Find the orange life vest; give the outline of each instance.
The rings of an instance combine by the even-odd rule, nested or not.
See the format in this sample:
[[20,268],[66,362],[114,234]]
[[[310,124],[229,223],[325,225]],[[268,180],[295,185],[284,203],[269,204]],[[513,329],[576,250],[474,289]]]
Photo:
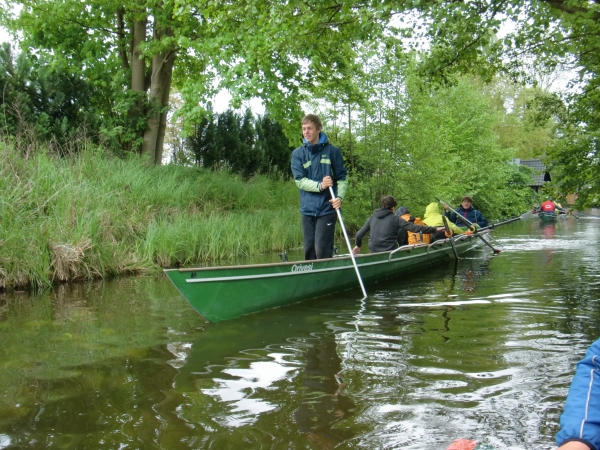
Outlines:
[[[408,237],[408,245],[418,244],[422,244],[424,243],[429,244],[431,240],[431,234],[425,234],[418,232],[418,233],[407,231]],[[401,216],[404,220],[423,226],[427,226],[419,217],[415,218],[408,213]]]
[[547,212],[554,212],[556,208],[556,205],[551,200],[547,200],[541,204],[541,207],[542,211]]

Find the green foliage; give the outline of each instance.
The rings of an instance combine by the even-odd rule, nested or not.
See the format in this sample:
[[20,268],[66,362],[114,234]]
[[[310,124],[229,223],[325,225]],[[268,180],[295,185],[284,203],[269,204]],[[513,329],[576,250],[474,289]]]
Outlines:
[[7,163],[0,167],[1,216],[2,240],[0,247],[0,286],[46,285],[52,282],[154,271],[160,266],[171,266],[218,259],[227,259],[300,246],[301,238],[297,208],[297,189],[293,184],[257,177],[246,181],[223,172],[216,173],[199,168],[188,168],[172,164],[165,166],[148,166],[138,156],[123,160],[110,156],[94,146],[81,147],[76,156],[58,158],[45,151],[39,151],[25,157],[11,146],[1,144],[0,157]]
[[255,119],[250,110],[246,111],[243,117],[231,110],[215,116],[211,114],[203,118],[199,125],[194,126],[194,132],[187,140],[186,151],[193,155],[195,164],[207,168],[219,170],[228,169],[247,178],[259,173],[268,174],[275,178],[282,177],[287,180],[290,176],[290,168],[291,148],[281,126],[267,115]]
[[492,106],[502,117],[495,126],[494,131],[498,138],[498,142],[501,147],[515,150],[515,157],[522,159],[533,159],[542,157],[555,142],[556,134],[557,116],[552,114],[553,106],[562,104],[557,98],[555,94],[551,94],[539,88],[527,88],[501,77],[481,87],[491,99]]
[[[501,112],[491,107],[490,98],[480,85],[467,78],[460,78],[450,87],[427,88],[407,69],[405,76],[405,89],[379,90],[372,103],[379,109],[371,110],[365,108],[362,120],[355,121],[353,127],[356,141],[353,145],[356,164],[348,199],[344,206],[350,217],[349,221],[351,229],[361,226],[367,213],[378,207],[379,197],[393,194],[401,205],[408,206],[415,215],[422,215],[426,205],[437,197],[457,205],[466,193],[474,197],[476,207],[482,210],[489,219],[496,219],[517,215],[531,207],[533,192],[528,186],[531,182],[531,175],[511,163],[516,149],[501,147],[495,132],[503,117]],[[348,161],[348,133],[341,132],[339,142]]]
[[599,99],[599,95],[594,88],[591,92],[585,92],[574,96],[573,100],[566,109],[553,110],[562,117],[558,130],[560,138],[554,147],[549,149],[546,161],[551,171],[553,180],[549,192],[552,197],[564,201],[567,194],[577,194],[576,207],[580,209],[600,205],[600,158],[598,146],[600,135],[600,116],[596,107]]
[[19,135],[27,132],[35,139],[42,141],[54,141],[59,153],[63,152],[68,146],[69,141],[75,137],[85,133],[87,139],[98,140],[100,118],[91,104],[92,89],[89,83],[82,77],[68,73],[61,61],[50,62],[43,58],[38,58],[27,53],[20,53],[15,56],[10,45],[5,43],[0,46],[0,88],[3,93],[0,103],[3,119],[0,123],[0,128],[5,135]]
[[[4,25],[22,34],[22,48],[35,48],[38,52],[68,62],[69,73],[82,75],[94,88],[93,104],[104,118],[112,118],[121,129],[112,136],[130,150],[136,146],[141,126],[137,121],[146,121],[150,129],[152,116],[146,105],[157,103],[166,108],[171,83],[185,100],[181,113],[196,123],[206,114],[206,104],[220,88],[228,89],[233,94],[233,107],[239,107],[243,99],[258,97],[263,99],[268,110],[282,125],[288,138],[296,134],[294,124],[301,116],[301,104],[307,93],[326,85],[342,87],[352,83],[351,75],[361,71],[362,66],[356,57],[356,49],[361,42],[369,43],[384,35],[394,17],[390,7],[371,0],[360,4],[343,4],[330,0],[311,5],[298,2],[256,0],[241,2],[210,2],[201,4],[180,0],[161,2],[131,1],[118,3],[93,0],[88,2],[41,0],[33,3],[22,0],[5,0],[5,11],[19,10],[17,17],[3,16]],[[128,101],[134,82],[140,75],[150,80],[136,93],[141,93],[146,107],[140,115],[140,103]],[[159,75],[158,71],[164,68],[156,58],[167,58],[174,62],[174,67]],[[144,60],[143,74],[134,64],[136,58]],[[136,30],[141,31],[139,45],[132,47]]]

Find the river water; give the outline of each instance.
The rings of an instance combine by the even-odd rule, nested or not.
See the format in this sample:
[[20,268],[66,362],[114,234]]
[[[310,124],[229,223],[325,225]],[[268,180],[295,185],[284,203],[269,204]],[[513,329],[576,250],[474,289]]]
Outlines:
[[545,225],[535,218],[503,226],[493,231],[494,245],[502,251],[495,257],[487,247],[472,251],[459,260],[367,287],[369,297],[363,301],[358,289],[211,325],[190,307],[165,277],[124,279],[110,282],[58,287],[44,294],[16,293],[0,297],[0,449],[240,449],[446,449],[454,439],[469,438],[502,449],[550,449],[576,362],[600,333],[600,217],[580,217]]

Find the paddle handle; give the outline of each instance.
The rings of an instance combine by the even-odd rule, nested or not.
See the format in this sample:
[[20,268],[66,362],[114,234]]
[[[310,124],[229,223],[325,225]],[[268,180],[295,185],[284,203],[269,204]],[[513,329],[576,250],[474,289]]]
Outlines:
[[[365,288],[352,250],[352,247],[344,225],[340,209],[338,208],[336,211],[339,220],[349,251],[356,273],[357,277],[363,293],[364,297],[367,297],[366,289]],[[332,200],[336,198],[332,187],[330,186],[329,188]]]
[[476,236],[492,249],[495,255],[496,254],[500,253],[500,250],[496,249],[482,236],[476,233],[478,232],[477,228],[473,226],[473,223],[471,222],[449,206],[449,204],[436,197],[434,197],[435,199],[444,204],[447,205],[450,210],[457,215],[457,217],[463,221],[468,225],[472,232],[474,232]]
[[457,261],[459,258],[454,242],[454,238],[453,233],[450,229],[447,217],[446,216],[442,216],[443,221],[446,232],[446,236],[449,241],[450,241],[453,252]]
[[445,205],[448,205],[448,209],[458,216],[458,218],[471,228],[473,228],[470,230],[474,232],[476,231],[476,227],[474,227],[472,222],[471,222],[451,207],[450,208],[449,204],[436,197],[433,197],[440,202]]

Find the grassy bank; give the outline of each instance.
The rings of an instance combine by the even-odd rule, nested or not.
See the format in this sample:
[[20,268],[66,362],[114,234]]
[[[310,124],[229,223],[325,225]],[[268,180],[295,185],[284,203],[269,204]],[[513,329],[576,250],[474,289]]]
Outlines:
[[298,210],[298,193],[293,182],[277,182],[260,177],[245,181],[231,175],[172,165],[158,167],[146,164],[138,158],[123,160],[105,154],[99,149],[88,149],[74,157],[56,158],[42,151],[25,157],[8,145],[0,144],[1,171],[0,176],[0,287],[43,286],[55,282],[154,271],[162,268],[236,257],[298,247],[302,240]]

